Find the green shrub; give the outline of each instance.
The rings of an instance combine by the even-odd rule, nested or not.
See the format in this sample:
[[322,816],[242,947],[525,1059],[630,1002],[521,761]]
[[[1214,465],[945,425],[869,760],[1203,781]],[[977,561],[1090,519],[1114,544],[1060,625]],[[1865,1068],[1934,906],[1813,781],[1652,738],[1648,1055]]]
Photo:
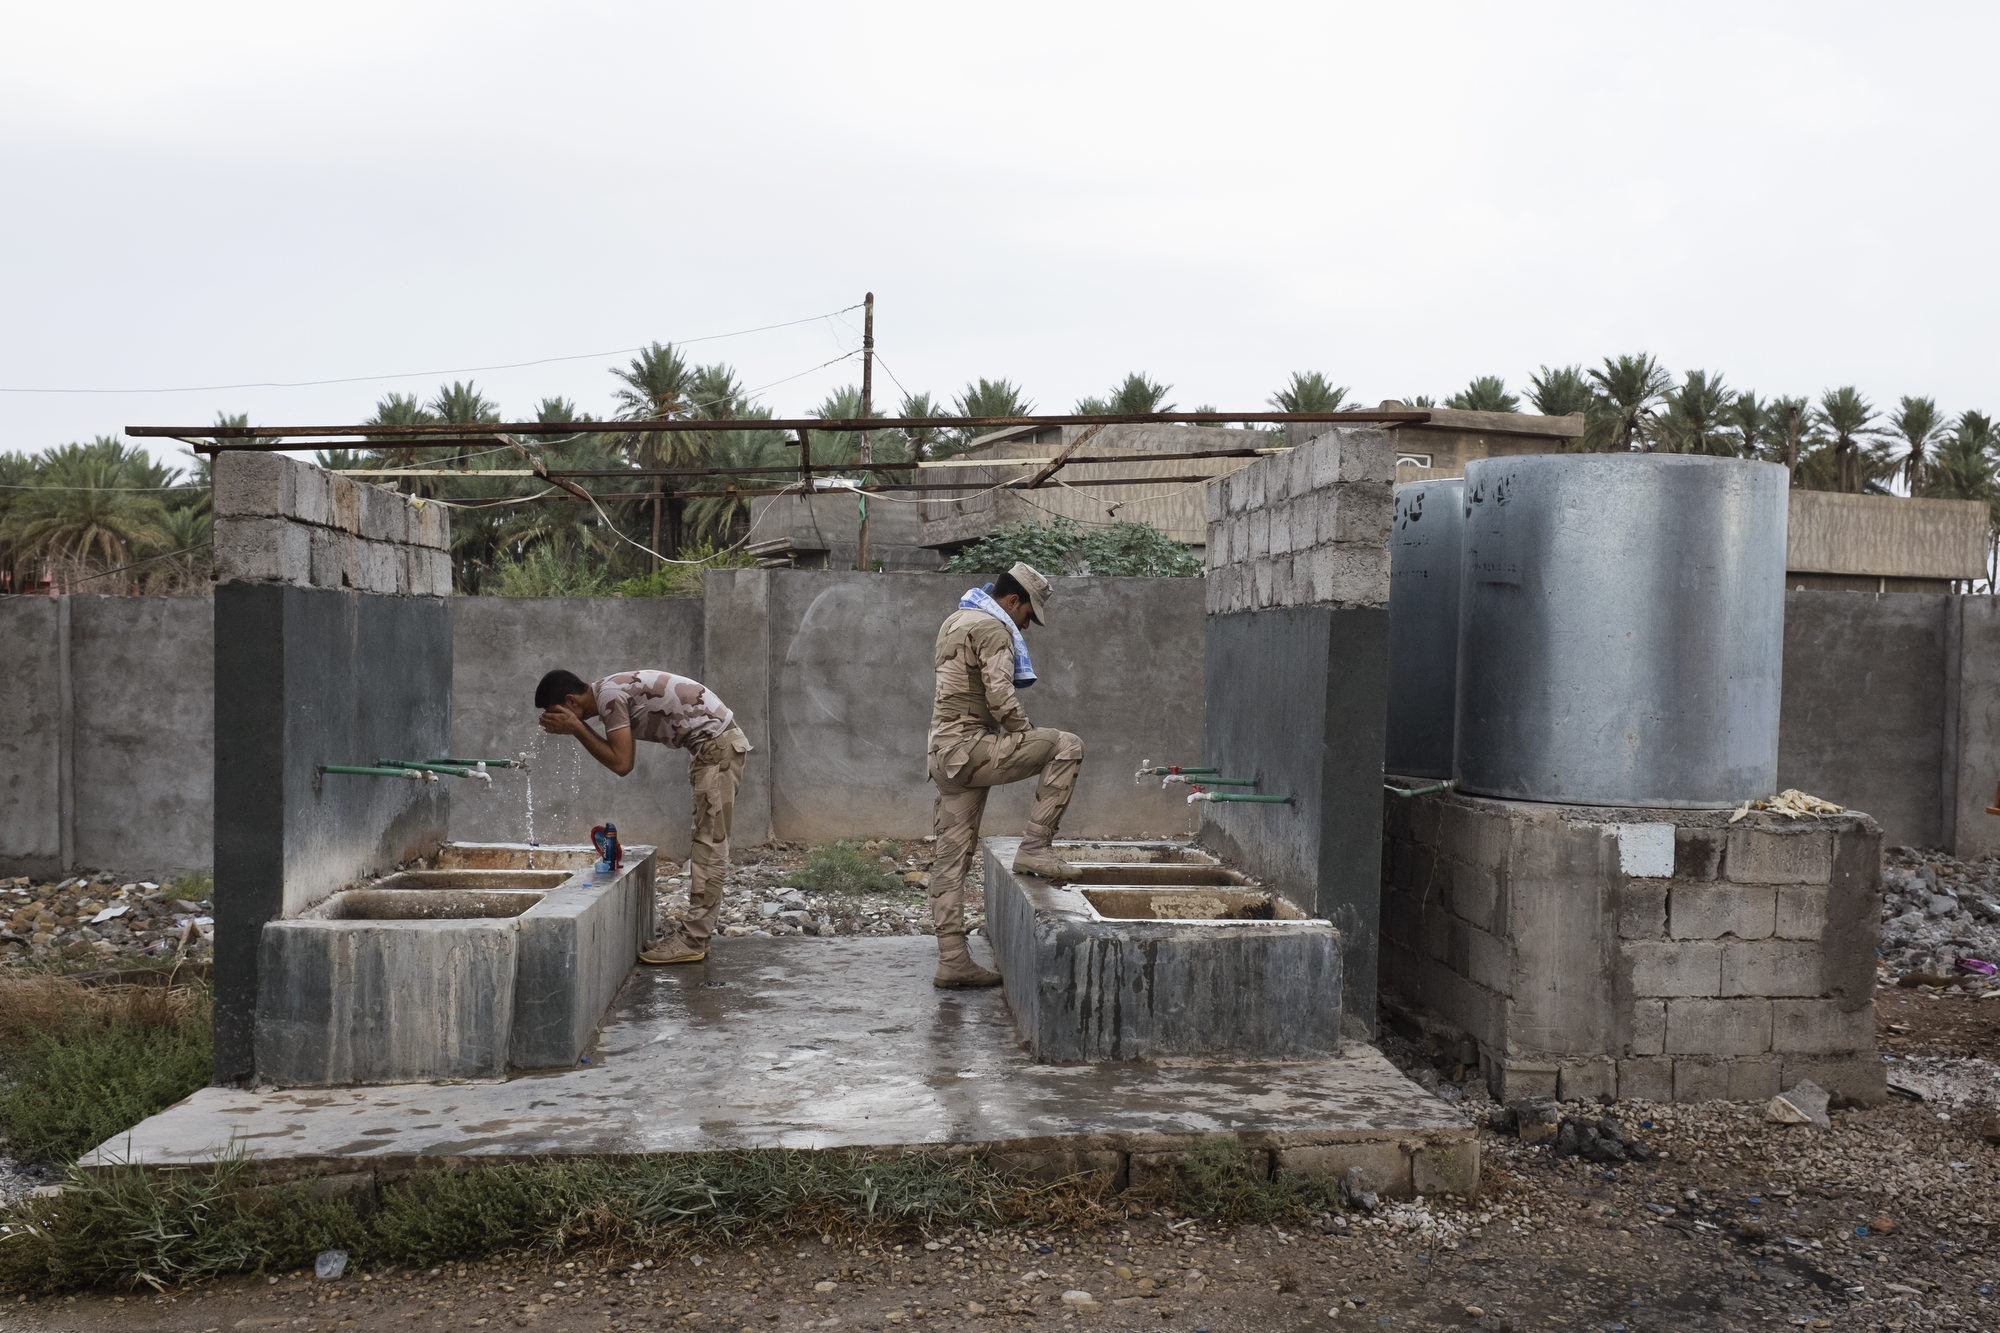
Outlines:
[[1148,524],[1130,521],[1088,529],[1070,518],[1057,517],[1047,521],[1026,521],[1004,526],[991,535],[964,547],[942,566],[945,573],[993,575],[1022,560],[1046,575],[1090,575],[1112,577],[1202,577],[1204,565],[1188,545],[1176,542]]
[[14,1155],[41,1162],[68,1162],[209,1083],[212,1069],[212,1043],[206,1015],[177,1029],[143,1028],[120,1022],[46,1035],[0,1057],[0,1074],[9,1084],[0,1095],[0,1135]]
[[755,566],[755,559],[743,550],[721,549],[705,543],[682,550],[683,558],[696,563],[663,564],[659,570],[618,583],[611,591],[623,597],[673,597],[690,598],[703,596],[703,574],[710,569],[747,568]]
[[611,586],[598,557],[581,553],[562,553],[545,544],[533,547],[523,555],[507,557],[497,561],[481,590],[492,595],[514,597],[579,597],[608,595]]
[[202,904],[209,900],[213,891],[213,883],[209,876],[195,873],[175,877],[166,886],[169,897]]
[[873,852],[854,841],[838,841],[815,847],[809,852],[803,868],[789,877],[796,886],[815,892],[840,894],[903,893],[909,888],[900,873],[882,864],[879,858],[882,854],[894,855],[894,845],[884,844],[882,852]]
[[1264,1154],[1250,1152],[1235,1135],[1209,1135],[1196,1139],[1176,1168],[1171,1200],[1183,1211],[1229,1223],[1264,1223],[1294,1219],[1340,1207],[1338,1181],[1326,1173],[1303,1173],[1268,1177],[1263,1174]]

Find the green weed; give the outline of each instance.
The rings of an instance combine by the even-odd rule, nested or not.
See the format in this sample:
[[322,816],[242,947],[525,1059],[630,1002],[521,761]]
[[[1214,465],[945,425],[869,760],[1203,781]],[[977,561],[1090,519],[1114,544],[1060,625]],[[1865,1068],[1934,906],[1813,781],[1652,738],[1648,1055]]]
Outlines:
[[691,598],[703,596],[703,574],[710,569],[748,568],[755,566],[755,559],[743,550],[723,549],[704,543],[682,550],[682,559],[696,563],[664,564],[656,571],[618,583],[609,591],[624,597],[671,597]]
[[1338,1180],[1324,1172],[1265,1176],[1265,1154],[1248,1150],[1234,1135],[1208,1135],[1196,1140],[1177,1167],[1170,1191],[1172,1203],[1186,1213],[1213,1218],[1226,1223],[1264,1223],[1298,1219],[1340,1207]]
[[909,889],[901,874],[881,862],[881,855],[895,856],[894,844],[881,844],[883,851],[875,852],[854,841],[839,841],[815,847],[808,853],[803,868],[787,877],[797,886],[814,892],[840,894],[903,894]]

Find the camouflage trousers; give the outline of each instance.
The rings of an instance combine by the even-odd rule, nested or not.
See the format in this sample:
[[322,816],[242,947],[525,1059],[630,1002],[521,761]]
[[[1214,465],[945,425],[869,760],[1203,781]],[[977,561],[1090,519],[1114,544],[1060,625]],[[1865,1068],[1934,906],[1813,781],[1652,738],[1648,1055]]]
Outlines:
[[940,937],[965,934],[963,896],[964,883],[977,853],[980,824],[990,788],[1038,776],[1028,835],[1052,838],[1075,787],[1083,752],[1081,738],[1071,733],[1041,728],[1018,732],[995,733],[930,754],[928,771],[936,789],[933,824],[935,844],[930,874],[929,896],[935,931]]
[[720,734],[690,747],[689,774],[693,798],[689,906],[676,931],[678,943],[700,949],[711,937],[720,908],[729,856],[729,844],[734,802],[751,745],[739,727],[733,725]]

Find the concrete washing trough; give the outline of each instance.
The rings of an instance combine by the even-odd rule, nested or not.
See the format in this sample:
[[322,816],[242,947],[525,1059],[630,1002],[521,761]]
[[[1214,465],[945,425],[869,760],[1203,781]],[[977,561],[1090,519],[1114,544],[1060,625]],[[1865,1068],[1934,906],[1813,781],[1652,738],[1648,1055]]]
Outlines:
[[590,849],[447,843],[431,870],[407,871],[336,893],[299,916],[265,924],[260,941],[260,986],[255,1039],[261,1077],[283,1087],[506,1077],[510,1070],[568,1068],[583,1055],[650,930],[654,906],[655,849],[629,846],[619,873],[597,877]]
[[1089,843],[1065,845],[1061,854],[1079,870],[1075,881],[1063,884],[1012,871],[1016,838],[989,838],[984,841],[986,927],[1001,965],[1006,999],[1033,1059],[1045,1062],[1123,1061],[1225,1055],[1241,1059],[1296,1059],[1335,1054],[1340,1042],[1341,938],[1330,922],[1309,918],[1292,903],[1198,849],[1170,843]]

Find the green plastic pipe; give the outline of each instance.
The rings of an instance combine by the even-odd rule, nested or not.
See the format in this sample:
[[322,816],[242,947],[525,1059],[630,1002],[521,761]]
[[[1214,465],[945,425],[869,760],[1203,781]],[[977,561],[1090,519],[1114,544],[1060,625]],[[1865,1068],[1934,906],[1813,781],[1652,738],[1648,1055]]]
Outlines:
[[1448,780],[1428,785],[1412,788],[1399,787],[1392,784],[1384,784],[1385,791],[1401,797],[1411,797],[1448,791],[1454,788],[1456,782]]
[[436,764],[475,767],[482,764],[490,768],[507,768],[516,766],[517,761],[512,759],[480,759],[458,758],[441,758],[425,762]]
[[318,770],[322,773],[395,777],[410,780],[421,780],[423,774],[413,769],[394,767],[324,765]]
[[433,761],[407,761],[387,759],[377,759],[377,765],[388,768],[418,770],[437,773],[460,778],[471,776],[471,769],[464,767]]
[[1190,785],[1201,786],[1257,786],[1257,780],[1251,779],[1240,779],[1197,775],[1190,779]]
[[1164,776],[1174,774],[1213,774],[1219,772],[1218,768],[1211,767],[1167,766],[1155,766],[1140,769],[1141,774]]
[[1289,803],[1293,800],[1290,796],[1262,794],[1221,793],[1206,793],[1205,799],[1215,802]]

